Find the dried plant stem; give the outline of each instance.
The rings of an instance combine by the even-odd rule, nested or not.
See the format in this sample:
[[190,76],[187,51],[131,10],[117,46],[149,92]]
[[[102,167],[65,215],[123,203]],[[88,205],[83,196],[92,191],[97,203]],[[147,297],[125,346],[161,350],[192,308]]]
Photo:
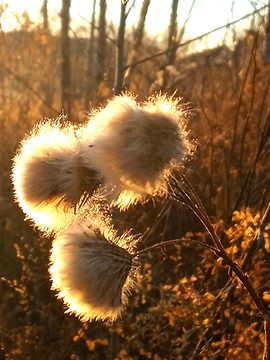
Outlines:
[[196,244],[209,249],[215,253],[216,255],[220,256],[220,254],[218,250],[214,247],[210,245],[196,240],[186,238],[182,238],[180,239],[175,239],[157,243],[153,245],[143,249],[137,252],[138,254],[139,255],[140,255],[155,248],[163,247],[176,244],[180,242],[184,242]]
[[267,81],[265,89],[263,94],[262,99],[260,110],[258,118],[258,136],[260,133],[260,128],[262,119],[262,115],[265,107],[265,103],[267,102],[268,98],[268,94],[270,83],[270,76],[269,76]]
[[115,82],[115,93],[116,95],[120,94],[123,88],[124,72],[123,73],[124,63],[124,38],[125,34],[126,18],[126,4],[125,2],[121,2],[121,11],[119,28],[118,32],[117,53],[116,77]]
[[[269,359],[270,349],[270,314],[264,305],[262,301],[256,292],[252,284],[248,275],[240,265],[232,260],[232,258],[228,255],[219,238],[199,198],[191,184],[188,181],[183,174],[180,174],[181,180],[188,190],[185,190],[177,179],[173,176],[168,180],[169,184],[169,189],[171,197],[178,201],[180,201],[192,209],[192,210],[204,226],[216,247],[214,251],[216,253],[217,251],[225,266],[229,266],[230,269],[242,283],[252,299],[260,313],[264,319],[265,327],[265,343],[264,360]],[[269,211],[264,215],[266,216]]]
[[264,148],[270,135],[270,108],[268,108],[267,114],[261,134],[257,149],[252,163],[248,171],[245,179],[242,185],[234,205],[228,219],[229,222],[232,215],[232,214],[236,209],[241,201],[243,197],[244,192],[247,188],[247,194],[249,194],[251,185],[251,181],[258,161],[262,154]]
[[232,139],[229,158],[229,162],[227,172],[228,170],[227,179],[227,214],[229,214],[230,204],[230,198],[231,188],[229,172],[230,172],[233,163],[233,159],[235,156],[235,151],[237,135],[237,127],[239,122],[238,119],[241,107],[242,107],[243,103],[243,101],[244,93],[246,89],[246,85],[249,73],[253,58],[253,54],[255,50],[256,46],[256,40],[255,38],[253,44],[252,48],[247,66],[243,80],[243,84],[241,90],[234,120]]
[[[265,340],[265,344],[270,344],[270,319],[269,315],[268,315],[263,318],[265,319],[264,322]],[[270,348],[269,346],[265,346],[263,357],[263,360],[270,360]]]
[[142,239],[144,244],[146,242],[150,237],[154,231],[157,227],[160,222],[163,218],[164,216],[167,212],[170,206],[170,203],[168,198],[167,198],[164,203],[162,208],[159,214],[157,215],[156,220],[152,226],[147,228],[147,229],[144,234]]
[[[240,149],[239,165],[240,167],[240,183],[242,186],[243,176],[243,168],[245,163],[244,160],[244,149],[246,142],[246,138],[248,131],[249,122],[253,108],[255,96],[255,79],[257,71],[258,71],[257,66],[256,58],[257,50],[257,35],[254,40],[254,50],[252,53],[253,60],[254,66],[252,77],[252,88],[251,95],[250,104],[247,115],[246,116],[245,123],[242,135]],[[247,200],[248,202],[248,197]]]
[[4,65],[4,63],[0,62],[0,67],[1,67],[10,74],[14,77],[15,77],[16,81],[20,82],[22,84],[29,90],[38,98],[42,101],[42,103],[50,109],[57,115],[59,115],[59,108],[58,110],[51,106],[38,92],[31,87],[29,83],[23,80],[21,76],[20,76]]

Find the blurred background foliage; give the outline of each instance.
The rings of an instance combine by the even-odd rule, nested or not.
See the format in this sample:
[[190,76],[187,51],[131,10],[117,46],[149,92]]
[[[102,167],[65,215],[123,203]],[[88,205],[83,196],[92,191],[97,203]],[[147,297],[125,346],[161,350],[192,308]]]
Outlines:
[[[61,12],[62,32],[55,34],[51,32],[45,0],[42,8],[43,23],[35,24],[25,11],[18,19],[18,29],[0,33],[0,153],[1,161],[0,186],[0,360],[53,359],[91,360],[106,359],[144,360],[195,359],[262,359],[264,337],[262,321],[254,304],[241,285],[216,258],[211,251],[192,242],[210,243],[209,237],[191,211],[179,203],[161,197],[132,207],[121,215],[121,230],[132,229],[133,234],[144,234],[144,240],[140,245],[140,250],[170,239],[181,239],[178,244],[146,250],[142,255],[142,266],[137,293],[132,294],[128,307],[116,323],[102,322],[82,323],[73,316],[64,314],[63,305],[50,289],[50,282],[47,269],[51,240],[44,237],[27,222],[18,206],[14,204],[10,179],[11,162],[20,141],[36,122],[43,118],[57,117],[64,110],[73,122],[84,122],[90,109],[106,103],[106,99],[123,90],[131,91],[142,101],[156,91],[180,97],[193,109],[189,123],[190,139],[195,140],[198,148],[193,160],[187,162],[184,171],[199,195],[229,254],[241,265],[251,246],[270,198],[270,165],[269,158],[270,138],[269,87],[270,81],[268,31],[269,7],[250,16],[250,27],[236,34],[234,24],[227,27],[226,37],[215,47],[207,48],[207,37],[203,38],[204,50],[196,51],[195,41],[185,46],[181,43],[182,30],[177,23],[177,1],[172,1],[172,12],[162,41],[158,42],[143,30],[149,1],[145,0],[138,23],[132,30],[126,29],[123,23],[118,25],[106,22],[106,1],[100,0],[98,13],[93,12],[92,20],[87,29],[89,36],[76,36]],[[266,215],[259,237],[260,242],[251,255],[246,268],[256,290],[266,305],[270,304],[270,253],[269,220]],[[125,16],[130,2],[121,5],[121,10]],[[229,47],[227,39],[234,37],[234,42]],[[63,32],[63,26],[67,26],[67,38]],[[63,8],[71,4],[67,1],[63,1]]]

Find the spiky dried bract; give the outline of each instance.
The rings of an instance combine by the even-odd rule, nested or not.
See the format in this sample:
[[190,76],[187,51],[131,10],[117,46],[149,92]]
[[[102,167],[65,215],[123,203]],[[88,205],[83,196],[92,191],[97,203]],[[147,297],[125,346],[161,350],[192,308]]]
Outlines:
[[[97,319],[109,319],[114,320],[119,316],[123,307],[127,302],[127,297],[128,293],[134,285],[134,277],[136,273],[134,255],[130,253],[132,246],[132,241],[130,235],[125,235],[124,238],[116,238],[115,231],[111,230],[110,234],[107,232],[108,239],[105,238],[100,230],[92,220],[85,219],[81,222],[76,222],[69,227],[53,241],[53,245],[50,260],[50,271],[52,282],[52,288],[58,290],[58,297],[63,299],[68,308],[66,312],[73,313],[85,321]],[[127,250],[120,245],[125,246]]]
[[88,167],[83,166],[77,147],[76,127],[68,122],[63,122],[57,120],[38,123],[30,134],[22,142],[13,162],[12,180],[15,192],[15,198],[29,219],[32,219],[37,226],[44,231],[49,232],[64,228],[74,217],[74,207],[80,200],[85,192],[92,193],[96,190],[102,181],[95,170]]
[[88,163],[99,172],[104,175],[105,182],[116,189],[116,194],[125,191],[131,191],[132,193],[129,199],[125,199],[126,203],[134,202],[143,195],[148,194],[152,195],[162,187],[164,176],[174,164],[182,164],[185,156],[188,152],[188,145],[186,127],[186,118],[179,104],[179,100],[173,100],[165,96],[159,96],[149,99],[145,104],[137,104],[133,97],[126,95],[116,97],[103,109],[94,113],[87,125],[79,131],[78,138],[81,144],[81,153],[86,165]]

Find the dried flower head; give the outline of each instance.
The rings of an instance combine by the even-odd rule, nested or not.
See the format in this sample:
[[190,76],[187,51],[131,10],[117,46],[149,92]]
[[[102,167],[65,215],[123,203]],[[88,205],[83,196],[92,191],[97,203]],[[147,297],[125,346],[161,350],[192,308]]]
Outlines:
[[187,139],[186,125],[187,119],[186,112],[179,104],[179,100],[174,100],[165,96],[150,97],[146,103],[138,104],[132,96],[124,95],[113,98],[105,108],[95,112],[86,125],[78,131],[78,138],[81,147],[80,151],[85,165],[89,163],[98,172],[103,175],[106,184],[115,189],[115,193],[119,194],[125,191],[129,192],[129,197],[117,203],[121,208],[124,200],[127,204],[135,202],[144,195],[148,194],[152,195],[161,190],[164,183],[164,177],[173,166],[183,164],[183,160],[189,151],[189,143]]
[[21,145],[13,161],[12,179],[14,187],[16,200],[26,214],[28,218],[33,220],[36,225],[41,229],[48,232],[64,228],[74,217],[74,208],[81,200],[84,193],[92,194],[99,186],[102,180],[94,169],[83,166],[77,147],[76,128],[68,122],[63,122],[57,120],[38,123],[31,132],[21,143]]
[[114,230],[106,228],[106,237],[92,220],[88,218],[80,222],[75,222],[54,240],[50,259],[50,271],[52,282],[52,288],[58,290],[58,297],[63,299],[68,308],[67,312],[75,314],[85,321],[96,319],[109,319],[114,320],[119,316],[123,307],[127,302],[127,296],[130,291],[134,287],[137,268],[137,262],[134,253],[134,238],[127,234],[117,238]]
[[131,95],[122,95],[112,99],[105,108],[97,110],[93,113],[88,123],[80,127],[76,127],[62,118],[55,121],[40,122],[22,142],[17,154],[14,159],[12,178],[14,186],[16,199],[28,218],[33,220],[40,229],[49,233],[63,230],[69,223],[78,218],[75,214],[77,207],[84,213],[84,207],[92,196],[98,193],[103,195],[113,205],[123,209],[140,201],[144,201],[146,197],[166,192],[164,179],[173,167],[182,165],[184,157],[189,153],[190,145],[187,139],[186,125],[187,117],[187,110],[179,105],[179,100],[174,100],[166,96],[158,96],[150,98],[144,103],[138,104]]

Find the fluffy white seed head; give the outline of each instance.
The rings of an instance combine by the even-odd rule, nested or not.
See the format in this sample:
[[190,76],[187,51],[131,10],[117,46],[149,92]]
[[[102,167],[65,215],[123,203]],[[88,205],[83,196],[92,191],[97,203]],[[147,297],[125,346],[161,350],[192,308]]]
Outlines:
[[74,126],[67,122],[63,124],[59,121],[48,121],[37,124],[31,133],[23,140],[19,149],[13,161],[12,178],[16,200],[29,219],[33,220],[36,225],[41,229],[48,232],[64,228],[74,217],[74,207],[80,200],[85,191],[92,193],[97,189],[101,181],[95,170],[90,168],[85,168],[82,164],[77,147],[76,130]]
[[75,222],[54,240],[51,252],[49,272],[52,280],[52,288],[58,290],[58,297],[63,299],[67,307],[67,312],[73,313],[85,321],[97,319],[107,319],[114,320],[119,316],[124,306],[127,302],[127,296],[134,285],[136,272],[134,256],[131,249],[133,248],[132,239],[128,234],[120,238],[116,238],[116,234],[114,230],[107,231],[106,238],[94,222],[88,218],[80,222]]
[[186,136],[186,118],[183,110],[178,106],[179,101],[163,96],[150,98],[147,102],[140,105],[130,96],[116,96],[104,109],[94,113],[87,124],[77,133],[81,148],[81,154],[85,164],[89,163],[95,169],[104,176],[106,184],[108,184],[110,189],[114,188],[116,193],[129,192],[130,196],[126,201],[134,202],[146,194],[152,195],[162,188],[165,174],[176,164],[183,164],[183,159],[188,153],[189,146]]
[[28,218],[33,220],[40,229],[49,233],[60,231],[78,217],[74,213],[74,209],[80,208],[83,213],[83,205],[87,204],[87,200],[97,193],[103,195],[108,201],[122,209],[139,201],[144,201],[148,195],[152,196],[165,191],[164,184],[164,179],[172,167],[182,165],[184,157],[188,154],[190,145],[187,139],[185,110],[178,105],[178,100],[173,100],[165,96],[158,96],[150,98],[144,104],[138,104],[131,95],[122,95],[112,99],[104,109],[98,109],[92,115],[88,123],[78,128],[69,123],[58,120],[39,123],[30,134],[23,140],[14,160],[12,178],[14,186],[16,199]]

